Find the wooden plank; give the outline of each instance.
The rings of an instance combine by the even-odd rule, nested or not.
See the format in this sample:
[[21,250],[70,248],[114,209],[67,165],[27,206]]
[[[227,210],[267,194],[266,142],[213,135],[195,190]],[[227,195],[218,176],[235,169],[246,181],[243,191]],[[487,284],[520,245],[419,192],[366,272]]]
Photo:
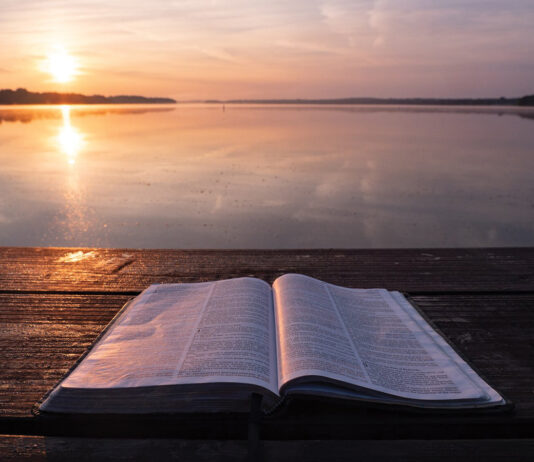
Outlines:
[[[122,295],[34,294],[0,294],[0,321],[4,327],[0,333],[0,348],[4,365],[0,370],[0,423],[5,433],[20,430],[20,419],[31,420],[30,410],[33,404],[64,374],[128,298]],[[436,324],[480,370],[492,384],[504,392],[516,403],[517,411],[515,415],[489,419],[490,428],[482,427],[480,420],[469,421],[474,427],[465,431],[500,432],[505,427],[517,437],[521,425],[534,422],[534,364],[531,359],[534,324],[534,293],[508,294],[447,294],[414,296],[414,300]],[[300,438],[305,433],[323,438],[329,434],[353,438],[360,438],[379,433],[386,423],[404,429],[411,438],[416,437],[419,430],[426,429],[429,433],[443,431],[446,425],[451,434],[465,430],[458,426],[458,420],[407,416],[399,426],[399,416],[335,406],[324,408],[306,405],[294,408],[293,417],[267,422],[264,428],[274,436],[282,434]],[[183,421],[172,430],[176,434],[183,430]],[[492,316],[497,310],[500,322],[494,322]]]
[[433,296],[413,296],[413,300],[435,324],[472,363],[492,385],[504,393],[513,401],[517,403],[518,412],[521,413],[523,405],[530,407],[534,405],[534,363],[533,359],[534,345],[534,294],[508,294],[501,296],[488,294],[468,295],[447,295],[441,294]]
[[0,347],[2,362],[0,370],[0,415],[6,417],[30,417],[31,407],[48,389],[62,377],[129,297],[122,295],[66,295],[26,294],[22,295],[0,294]]
[[[338,440],[320,441],[265,441],[261,443],[260,452],[265,460],[289,461],[300,460],[312,461],[329,460],[334,457],[336,461],[369,461],[376,462],[389,460],[438,462],[451,460],[473,462],[482,461],[487,462],[509,460],[517,462],[529,462],[534,459],[534,439],[458,440],[450,441],[418,439],[405,441],[399,440],[364,440],[356,441]],[[138,460],[223,461],[245,460],[247,456],[247,442],[243,440],[229,440],[223,441],[209,440],[153,439],[111,439],[15,436],[0,435],[0,453],[3,461],[28,460],[37,461],[52,460],[56,461],[87,460]]]
[[103,291],[130,292],[140,291],[153,282],[192,282],[244,276],[256,276],[270,282],[282,274],[290,272],[304,273],[332,283],[353,287],[379,287],[407,291],[528,291],[534,288],[534,248],[467,249],[317,250],[202,250],[195,251],[169,250],[96,249],[62,248],[18,248],[0,247],[0,291]]
[[428,439],[445,428],[452,435],[470,435],[531,436],[534,429],[534,365],[531,360],[534,334],[534,249],[345,250],[259,251],[158,251],[95,249],[56,249],[0,248],[0,358],[0,427],[4,432],[37,431],[30,413],[31,407],[66,371],[129,297],[153,282],[189,282],[241,276],[257,276],[269,281],[286,272],[300,272],[345,286],[364,287],[381,286],[415,293],[413,299],[490,381],[517,404],[517,415],[483,419],[463,419],[464,428],[453,419],[402,416],[332,407],[327,409],[306,405],[297,408],[290,418],[265,423],[262,428],[266,435],[296,438],[305,437],[383,438],[385,428],[403,438],[414,438],[424,430]]

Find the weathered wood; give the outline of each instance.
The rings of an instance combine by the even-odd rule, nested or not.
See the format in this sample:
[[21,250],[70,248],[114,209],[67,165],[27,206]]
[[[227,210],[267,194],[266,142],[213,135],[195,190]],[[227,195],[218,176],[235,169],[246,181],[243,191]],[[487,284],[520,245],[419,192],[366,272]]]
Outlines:
[[30,416],[32,405],[56,382],[62,377],[129,297],[121,295],[94,295],[4,294],[0,294],[0,347],[2,362],[0,370],[0,416]]
[[531,413],[534,405],[534,294],[522,294],[488,295],[490,294],[417,296],[411,297],[415,302],[435,324],[471,362],[491,384],[504,393],[516,404],[518,416],[525,412]]
[[[492,384],[516,403],[517,413],[511,416],[459,418],[405,415],[380,411],[349,409],[342,405],[325,408],[307,403],[294,405],[291,415],[262,423],[262,434],[269,438],[334,438],[357,439],[395,437],[402,438],[468,437],[534,437],[534,249],[349,250],[269,251],[155,251],[88,249],[54,249],[0,248],[0,359],[0,432],[43,432],[30,414],[31,406],[64,374],[128,298],[153,282],[190,282],[242,276],[258,276],[270,281],[285,272],[302,272],[339,285],[359,287],[386,287],[412,293],[413,300]],[[164,434],[177,436],[202,426],[202,422],[182,422]],[[240,420],[218,421],[220,427],[239,426]],[[246,419],[243,429],[232,429],[237,435],[246,434]],[[120,432],[120,428],[101,428],[102,432]],[[150,429],[156,437],[161,428],[156,425]]]
[[[349,441],[345,440],[313,441],[263,441],[260,448],[264,460],[289,461],[299,460],[312,461],[334,460],[339,461],[421,461],[437,462],[454,460],[458,462],[489,462],[498,461],[531,462],[534,458],[534,439],[498,439],[485,441],[475,440],[455,440],[451,441],[429,440],[369,440]],[[0,436],[0,452],[3,461],[71,461],[100,460],[104,461],[131,460],[228,461],[247,460],[247,442],[242,440],[214,441],[210,440],[150,439],[108,439],[17,436]]]
[[216,250],[210,251],[50,248],[0,248],[0,290],[21,291],[140,291],[153,282],[192,282],[244,276],[260,277],[270,282],[282,274],[292,272],[307,274],[329,282],[352,287],[379,287],[407,291],[459,291],[533,290],[534,282],[534,248],[386,250]]
[[[0,336],[0,349],[2,353],[2,367],[0,371],[0,416],[24,417],[30,415],[31,406],[62,376],[126,301],[128,296],[112,295],[0,294],[0,321],[3,326]],[[506,295],[473,295],[459,294],[411,297],[418,305],[473,363],[493,385],[508,395],[516,404],[518,416],[534,414],[534,363],[532,359],[534,332],[534,294],[525,293]]]
[[[33,403],[62,376],[126,301],[128,296],[112,295],[0,294],[0,321],[3,326],[0,338],[3,366],[0,370],[0,416],[28,416]],[[518,415],[534,413],[534,362],[532,358],[534,331],[534,294],[523,293],[507,295],[469,295],[463,294],[414,296],[413,299],[445,334],[473,363],[490,382],[516,403]]]

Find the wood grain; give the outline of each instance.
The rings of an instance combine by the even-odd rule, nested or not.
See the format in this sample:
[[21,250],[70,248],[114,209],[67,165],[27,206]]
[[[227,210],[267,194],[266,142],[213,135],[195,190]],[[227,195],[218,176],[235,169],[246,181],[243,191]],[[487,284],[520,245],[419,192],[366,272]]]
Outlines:
[[[270,282],[285,272],[300,272],[340,285],[356,287],[385,287],[410,293],[414,301],[490,382],[516,404],[516,414],[507,416],[461,419],[420,416],[406,416],[363,410],[347,409],[343,406],[324,408],[308,404],[294,407],[291,415],[263,424],[263,436],[273,439],[333,438],[362,439],[384,438],[387,432],[399,438],[435,438],[438,433],[443,437],[491,436],[505,438],[534,437],[534,278],[534,249],[346,250],[251,251],[208,251],[36,248],[0,248],[0,431],[13,434],[18,432],[39,433],[46,430],[36,425],[30,412],[33,404],[62,376],[126,301],[152,282],[193,282],[241,276],[257,276]],[[178,436],[182,430],[179,426],[172,431]]]
[[534,248],[377,250],[190,250],[79,249],[75,248],[0,248],[0,291],[79,291],[131,292],[140,291],[153,282],[193,282],[245,276],[258,277],[270,282],[284,273],[295,272],[309,275],[336,284],[353,287],[383,287],[393,290],[414,291],[531,291],[534,285]]
[[[419,461],[440,462],[453,460],[459,462],[499,462],[503,461],[530,462],[534,459],[534,439],[509,439],[485,440],[482,445],[480,440],[411,440],[407,441],[386,439],[381,441],[371,440],[348,441],[344,440],[314,441],[301,440],[291,441],[263,441],[260,448],[264,460],[289,461],[301,460],[310,461],[325,461],[323,460],[374,462],[397,460],[402,461]],[[103,461],[138,460],[221,461],[238,461],[247,460],[247,442],[242,440],[229,440],[223,441],[209,440],[155,439],[111,439],[15,436],[0,435],[0,453],[3,461],[52,461],[61,462],[99,460]]]
[[31,407],[72,365],[126,301],[129,296],[113,295],[92,295],[0,294],[0,348],[2,360],[0,371],[0,416],[30,416]]

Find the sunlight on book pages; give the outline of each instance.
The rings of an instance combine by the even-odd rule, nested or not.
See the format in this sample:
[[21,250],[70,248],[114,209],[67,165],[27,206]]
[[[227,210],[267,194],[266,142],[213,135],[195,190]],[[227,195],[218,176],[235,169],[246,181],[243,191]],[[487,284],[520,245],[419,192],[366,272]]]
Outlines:
[[125,307],[108,327],[83,359],[50,394],[41,407],[44,412],[120,413],[214,411],[228,409],[247,401],[252,392],[263,394],[265,410],[273,406],[280,407],[287,397],[315,396],[319,399],[347,400],[347,402],[435,409],[470,409],[502,406],[506,401],[478,375],[430,325],[402,294],[381,289],[353,289],[332,285],[303,275],[287,274],[277,279],[272,287],[257,278],[242,278],[203,283],[152,285]]

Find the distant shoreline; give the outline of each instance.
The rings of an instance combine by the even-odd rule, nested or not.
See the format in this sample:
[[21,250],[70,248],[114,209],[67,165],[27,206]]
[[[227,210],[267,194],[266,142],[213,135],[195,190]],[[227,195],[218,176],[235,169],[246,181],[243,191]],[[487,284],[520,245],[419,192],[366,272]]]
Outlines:
[[23,88],[15,90],[5,89],[0,90],[0,105],[73,105],[78,104],[82,105],[101,104],[216,104],[223,105],[227,104],[290,105],[344,105],[351,106],[364,105],[387,106],[453,106],[528,107],[534,107],[534,95],[529,95],[513,98],[393,98],[357,97],[314,99],[241,99],[217,100],[219,99],[177,101],[167,97],[148,97],[136,95],[120,95],[114,96],[92,95],[85,95],[76,93],[36,92],[31,92]]
[[92,95],[86,95],[74,93],[66,93],[44,92],[45,93],[31,92],[22,88],[16,90],[4,89],[0,90],[0,105],[56,105],[79,104],[177,104],[175,99],[163,97],[147,97],[135,95],[120,95],[114,96]]
[[219,100],[189,101],[191,103],[218,104],[280,104],[319,105],[323,104],[338,105],[386,105],[431,106],[534,106],[534,94],[516,98],[440,98],[374,98],[368,97],[328,99],[253,99]]

